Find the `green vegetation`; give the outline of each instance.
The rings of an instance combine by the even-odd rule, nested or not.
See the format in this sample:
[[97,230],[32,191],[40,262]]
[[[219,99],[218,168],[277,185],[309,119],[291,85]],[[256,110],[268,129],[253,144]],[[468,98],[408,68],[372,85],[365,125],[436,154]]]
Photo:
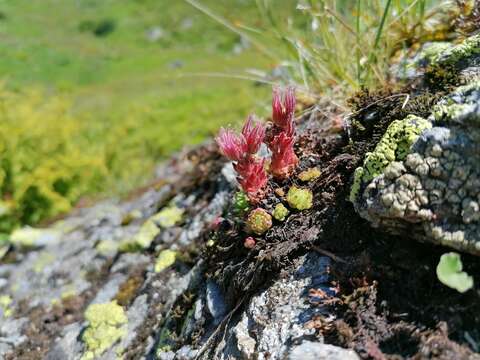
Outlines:
[[88,360],[97,358],[114,344],[125,336],[127,332],[127,324],[128,320],[123,308],[114,301],[107,303],[90,305],[85,312],[85,318],[89,324],[86,330],[82,335],[82,339],[85,344],[86,350],[82,357],[82,360]]
[[[271,63],[246,44],[242,47],[239,36],[231,33],[182,1],[156,0],[122,1],[105,0],[67,1],[47,0],[39,2],[20,0],[13,2],[0,1],[0,32],[4,40],[0,49],[0,73],[6,82],[1,89],[0,140],[1,157],[0,170],[0,232],[7,233],[20,224],[34,224],[68,211],[83,196],[103,193],[122,194],[150,179],[155,165],[183,145],[198,143],[215,132],[220,125],[237,122],[244,118],[250,109],[264,106],[257,99],[267,98],[269,87],[259,87],[250,81],[232,79],[228,74],[238,73],[247,68],[268,68]],[[232,20],[244,18],[255,19],[256,7],[237,0]],[[217,10],[226,14],[232,1],[212,1]],[[227,77],[196,76],[214,71]],[[234,47],[242,50],[235,54]]]
[[257,86],[263,82],[297,82],[303,89],[313,93],[347,94],[361,86],[385,82],[387,63],[395,51],[433,34],[423,21],[435,17],[434,0],[380,0],[367,2],[340,0],[283,0],[280,6],[272,0],[130,0],[78,0],[4,1],[0,2],[0,34],[3,40],[0,49],[0,76],[5,82],[1,89],[0,140],[0,242],[12,229],[24,224],[32,225],[66,212],[84,196],[122,194],[148,181],[156,164],[183,145],[200,143],[224,124],[238,124],[251,110],[265,116],[271,86]]
[[466,273],[467,272],[462,271],[463,267],[460,257],[458,253],[451,252],[442,255],[436,270],[439,281],[443,283],[443,284],[460,292],[463,293],[467,291],[473,287],[473,278]]
[[311,190],[297,187],[293,185],[288,191],[286,199],[290,207],[299,210],[303,210],[310,209],[313,205],[313,194]]

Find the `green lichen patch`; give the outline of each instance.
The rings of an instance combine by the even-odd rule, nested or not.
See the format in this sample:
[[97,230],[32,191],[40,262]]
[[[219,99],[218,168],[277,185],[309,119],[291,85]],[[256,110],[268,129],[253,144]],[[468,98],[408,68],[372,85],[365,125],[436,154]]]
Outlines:
[[450,65],[454,65],[458,63],[458,62],[476,54],[480,54],[480,35],[476,35],[470,37],[466,39],[461,43],[452,47],[448,47],[434,56],[432,60],[432,65],[436,67],[444,67]]
[[275,219],[279,221],[284,221],[289,213],[289,210],[281,203],[280,203],[276,205],[272,214]]
[[38,229],[30,227],[25,227],[20,229],[15,230],[11,235],[9,240],[11,244],[18,247],[27,248],[38,247],[46,245],[46,244],[55,242],[59,240],[61,233],[58,231],[50,229]]
[[320,177],[321,173],[321,172],[317,167],[313,167],[313,168],[308,169],[301,172],[298,176],[298,177],[301,181],[308,182],[316,179]]
[[86,350],[81,359],[86,360],[94,359],[102,354],[118,341],[126,335],[127,329],[127,317],[122,307],[118,305],[116,301],[102,304],[93,304],[88,307],[85,313],[85,317],[89,324],[82,337]]
[[472,121],[478,124],[479,120],[478,116],[472,116],[471,114],[475,113],[478,102],[480,91],[480,81],[473,81],[473,82],[463,86],[458,87],[457,89],[448,96],[440,101],[434,106],[429,120],[440,122],[456,122],[458,123],[466,121]]
[[362,184],[370,181],[377,176],[379,176],[383,171],[391,162],[403,160],[409,152],[411,147],[421,133],[423,131],[432,127],[431,122],[415,115],[410,115],[402,120],[396,120],[391,123],[383,136],[372,152],[367,153],[362,167],[355,170],[354,179],[350,195],[350,200],[354,203]]
[[148,248],[151,244],[156,236],[161,232],[161,228],[168,228],[173,226],[182,221],[184,210],[175,206],[171,206],[165,208],[158,213],[147,220],[141,227],[138,233],[131,239],[124,241],[120,246],[121,251],[137,251]]
[[168,249],[164,250],[162,250],[159,254],[155,263],[154,272],[158,273],[164,270],[174,264],[176,260],[177,254],[175,251]]
[[111,240],[102,240],[97,244],[95,248],[99,254],[103,255],[104,256],[110,256],[114,255],[117,251],[119,247],[119,243],[115,241],[110,239]]
[[258,235],[262,235],[272,227],[272,218],[270,214],[265,210],[260,208],[255,208],[257,209],[252,210],[248,216],[246,223],[247,229],[250,232],[252,232]]
[[178,223],[182,221],[184,210],[179,208],[175,206],[170,206],[165,208],[150,219],[163,228],[168,228],[174,226]]
[[311,190],[297,187],[293,185],[289,190],[286,198],[288,203],[290,207],[299,210],[305,210],[311,208],[313,204],[313,194]]
[[2,313],[4,318],[10,317],[13,313],[13,309],[11,307],[11,305],[13,301],[11,297],[7,295],[1,295],[0,298],[0,319],[2,316],[1,317]]

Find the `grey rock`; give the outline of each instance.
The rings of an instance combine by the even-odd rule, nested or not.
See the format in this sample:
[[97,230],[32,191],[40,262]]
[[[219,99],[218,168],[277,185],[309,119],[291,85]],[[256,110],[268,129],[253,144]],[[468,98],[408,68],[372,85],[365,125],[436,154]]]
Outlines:
[[336,346],[314,342],[309,341],[305,341],[301,344],[293,347],[289,354],[288,360],[360,360],[359,356],[352,350],[344,349]]
[[219,286],[212,280],[208,279],[206,285],[206,297],[207,307],[210,313],[214,319],[214,324],[218,324],[223,318],[227,313],[228,310],[225,302],[225,298],[223,293]]

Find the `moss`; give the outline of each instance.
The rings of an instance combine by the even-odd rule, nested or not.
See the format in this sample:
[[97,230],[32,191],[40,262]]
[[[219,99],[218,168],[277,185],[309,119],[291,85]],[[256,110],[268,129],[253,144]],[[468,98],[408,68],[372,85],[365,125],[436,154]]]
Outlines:
[[250,206],[248,196],[243,192],[240,191],[235,193],[233,200],[233,208],[235,213],[240,215],[245,213],[249,211]]
[[289,213],[289,210],[281,203],[280,203],[276,205],[272,214],[275,219],[279,221],[284,221],[286,217]]
[[256,234],[261,235],[270,229],[272,225],[272,218],[270,214],[265,210],[260,208],[255,208],[257,209],[252,210],[248,216],[246,224],[248,231]]
[[408,115],[405,119],[393,121],[389,126],[381,139],[373,151],[366,154],[362,168],[357,168],[355,172],[353,185],[351,186],[350,200],[354,202],[360,190],[362,184],[370,181],[377,176],[381,174],[386,167],[392,162],[402,160],[406,157],[412,145],[416,140],[422,131],[432,127],[431,122],[422,118],[412,115]]
[[287,201],[290,207],[299,210],[305,210],[311,208],[313,204],[313,195],[311,190],[307,189],[299,188],[293,185],[289,190],[287,194]]
[[177,255],[176,251],[171,250],[167,249],[162,251],[161,251],[157,258],[154,270],[157,274],[175,263]]
[[168,328],[164,328],[161,332],[159,338],[157,347],[156,351],[158,357],[163,352],[167,352],[171,350],[171,345],[170,343],[172,338],[172,334],[170,330]]
[[299,179],[305,182],[311,181],[316,179],[320,177],[321,173],[319,169],[315,167],[311,168],[301,172],[298,176]]
[[431,61],[431,65],[426,71],[424,80],[431,90],[437,91],[441,92],[447,88],[451,88],[459,84],[461,81],[459,74],[461,70],[469,66],[469,58],[476,55],[480,54],[480,35],[476,35],[466,39],[461,43],[446,49],[440,52],[433,57]]
[[13,301],[11,297],[7,295],[1,295],[0,298],[0,309],[3,314],[3,317],[6,318],[10,317],[13,313],[13,309],[10,306],[12,302]]
[[123,308],[116,303],[116,300],[109,303],[99,304],[93,304],[88,307],[85,313],[85,317],[89,324],[87,328],[83,334],[82,339],[86,346],[86,350],[82,357],[82,360],[88,360],[96,358],[102,354],[114,344],[126,335],[127,329],[127,318]]
[[119,290],[116,295],[115,298],[119,305],[124,306],[128,306],[135,297],[139,288],[141,287],[144,282],[144,277],[140,274],[136,274],[132,276],[120,286]]

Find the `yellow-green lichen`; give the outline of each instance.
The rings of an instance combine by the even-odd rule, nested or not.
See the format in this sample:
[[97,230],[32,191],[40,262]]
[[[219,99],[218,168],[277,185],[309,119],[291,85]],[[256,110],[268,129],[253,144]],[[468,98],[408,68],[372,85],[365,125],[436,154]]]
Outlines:
[[102,304],[93,304],[88,307],[85,313],[85,318],[89,324],[82,337],[86,350],[81,359],[84,360],[91,360],[101,355],[113,345],[127,334],[127,317],[122,307],[117,304],[115,300],[111,302]]
[[[429,119],[433,121],[460,121],[464,120],[466,114],[474,113],[477,106],[477,96],[471,96],[471,93],[480,91],[480,81],[475,81],[470,84],[458,87],[451,95],[441,101],[433,107],[432,113]],[[468,120],[472,120],[478,122],[478,116],[468,116]],[[453,98],[458,99],[460,98],[465,99],[465,103],[459,103],[454,101]]]
[[455,46],[446,49],[438,53],[432,60],[432,65],[436,67],[442,67],[450,65],[455,65],[461,60],[473,55],[480,53],[480,35],[476,35],[470,37],[466,39],[461,43]]
[[1,309],[0,316],[3,312],[3,317],[5,318],[9,317],[13,314],[13,310],[10,305],[11,305],[12,301],[13,301],[11,297],[7,295],[1,295],[0,298],[0,311]]
[[423,131],[432,127],[431,122],[418,116],[410,115],[402,120],[396,120],[391,123],[383,136],[373,151],[366,154],[362,168],[357,168],[354,175],[354,181],[351,189],[350,200],[354,202],[363,183],[371,181],[375,177],[380,175],[383,171],[391,162],[402,160],[406,157],[411,147],[421,133]]
[[111,240],[102,240],[97,244],[95,248],[99,254],[100,254],[104,256],[114,255],[117,251],[119,247],[119,243],[116,241],[109,239]]
[[184,211],[174,206],[166,207],[158,213],[147,220],[141,227],[138,233],[131,239],[124,241],[120,246],[121,251],[135,251],[145,249],[149,247],[154,239],[160,232],[162,228],[168,228],[173,226],[180,222],[182,219]]
[[175,225],[181,221],[183,217],[184,210],[179,208],[175,206],[171,206],[166,208],[165,208],[155,215],[152,220],[163,228],[167,228],[171,227]]
[[11,235],[9,240],[14,246],[27,248],[41,246],[51,242],[55,242],[59,238],[61,234],[58,230],[42,229],[38,229],[30,227],[25,227],[20,229],[15,230]]
[[321,173],[319,169],[315,167],[311,168],[301,172],[298,176],[299,179],[305,182],[311,181],[316,179],[320,177]]
[[155,263],[154,271],[157,273],[162,271],[175,263],[177,255],[176,251],[171,250],[167,249],[160,252]]
[[280,203],[276,205],[272,214],[275,219],[279,221],[284,221],[288,214],[289,214],[289,210],[281,203]]
[[300,188],[293,185],[289,190],[286,198],[288,203],[290,207],[299,210],[305,210],[311,208],[313,204],[313,195],[311,190],[307,189]]
[[250,232],[252,232],[258,235],[261,235],[267,231],[272,227],[272,218],[270,214],[265,210],[261,208],[257,208],[252,210],[248,216],[246,223],[247,229]]

